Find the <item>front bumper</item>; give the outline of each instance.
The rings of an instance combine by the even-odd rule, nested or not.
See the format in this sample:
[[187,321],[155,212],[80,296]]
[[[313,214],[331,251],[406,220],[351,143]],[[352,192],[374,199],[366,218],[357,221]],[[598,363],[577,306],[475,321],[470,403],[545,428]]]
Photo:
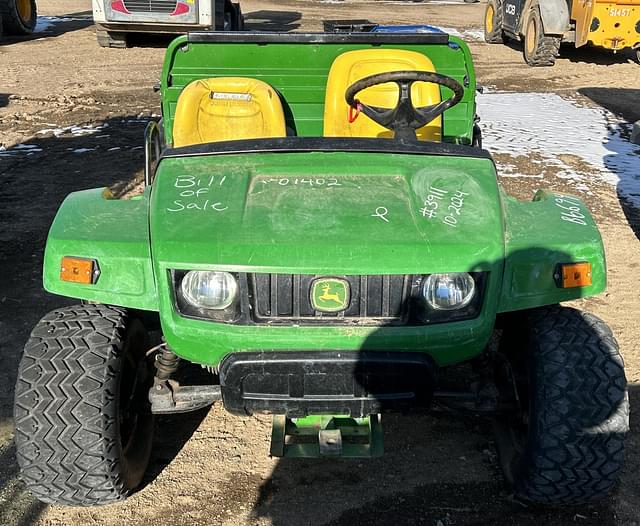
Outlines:
[[202,30],[207,30],[211,29],[211,25],[197,24],[172,24],[157,22],[142,23],[120,22],[104,22],[99,24],[99,28],[104,30],[116,32],[130,32],[151,33],[184,34],[191,31]]
[[223,361],[220,370],[220,385],[225,408],[232,413],[242,415],[258,413],[268,413],[284,415],[290,418],[298,418],[313,414],[336,414],[354,417],[362,417],[391,410],[401,410],[416,406],[429,407],[436,381],[436,365],[428,355],[417,353],[315,351],[287,351],[283,352],[247,352],[228,355]]
[[182,358],[193,362],[217,367],[228,354],[255,351],[274,352],[279,351],[288,352],[292,349],[304,351],[342,351],[356,354],[362,351],[372,351],[415,352],[429,354],[439,366],[455,364],[472,358],[484,350],[493,330],[495,311],[486,309],[478,317],[470,320],[422,326],[380,327],[324,326],[247,326],[226,324],[183,318],[172,310],[161,317],[163,334],[171,350]]

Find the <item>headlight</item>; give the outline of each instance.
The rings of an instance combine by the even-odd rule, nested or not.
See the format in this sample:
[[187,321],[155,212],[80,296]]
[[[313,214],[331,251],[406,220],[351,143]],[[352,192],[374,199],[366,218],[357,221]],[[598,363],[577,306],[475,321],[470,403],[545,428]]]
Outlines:
[[234,276],[227,272],[201,271],[189,271],[184,276],[181,283],[181,289],[185,300],[194,307],[202,309],[211,309],[220,310],[225,309],[232,304],[238,293],[238,285]]
[[446,273],[442,274],[433,274],[428,276],[424,282],[422,290],[424,298],[430,307],[435,310],[453,310],[460,309],[468,305],[474,297],[475,289],[475,282],[472,276],[468,273]]

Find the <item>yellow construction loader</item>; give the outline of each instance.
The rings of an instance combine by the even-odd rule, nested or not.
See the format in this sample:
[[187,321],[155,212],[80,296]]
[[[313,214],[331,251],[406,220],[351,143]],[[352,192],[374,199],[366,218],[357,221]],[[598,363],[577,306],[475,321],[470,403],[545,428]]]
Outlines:
[[36,0],[0,0],[0,36],[7,35],[26,35],[30,34],[34,31],[37,21]]
[[525,61],[531,66],[544,66],[553,65],[557,56],[561,42],[571,43],[578,47],[588,44],[609,49],[615,52],[630,48],[634,50],[640,63],[640,0],[488,0],[484,21],[485,40],[490,43],[502,43],[507,37],[522,41]]

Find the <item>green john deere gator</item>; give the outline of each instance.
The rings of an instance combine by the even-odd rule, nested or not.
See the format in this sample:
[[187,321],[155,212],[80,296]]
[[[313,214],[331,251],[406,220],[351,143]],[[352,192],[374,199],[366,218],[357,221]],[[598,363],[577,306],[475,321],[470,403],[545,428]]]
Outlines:
[[[49,233],[44,262],[44,285],[49,292],[81,300],[77,306],[58,309],[45,316],[34,329],[20,366],[15,397],[16,445],[22,476],[31,492],[45,502],[87,506],[123,499],[140,483],[150,455],[155,415],[193,410],[221,401],[231,414],[273,413],[272,456],[366,457],[382,454],[381,413],[435,405],[468,409],[495,419],[501,465],[516,496],[546,504],[586,503],[607,496],[620,476],[629,408],[622,360],[610,329],[598,318],[558,303],[601,293],[606,287],[605,259],[600,234],[585,204],[577,197],[540,190],[527,203],[510,197],[500,188],[491,154],[482,149],[475,104],[476,80],[469,48],[461,40],[443,33],[408,34],[356,33],[341,34],[195,33],[176,39],[167,50],[161,82],[163,120],[147,127],[144,194],[131,199],[113,199],[101,188],[70,194],[61,206]],[[210,382],[193,386],[176,380],[179,359],[201,365],[210,372]],[[452,382],[446,368],[463,375]]]

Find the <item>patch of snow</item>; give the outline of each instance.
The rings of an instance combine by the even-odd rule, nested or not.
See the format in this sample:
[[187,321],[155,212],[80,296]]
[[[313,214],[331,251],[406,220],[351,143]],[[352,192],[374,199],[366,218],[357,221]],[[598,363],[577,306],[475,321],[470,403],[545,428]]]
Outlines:
[[22,154],[28,156],[33,154],[38,153],[43,151],[43,149],[37,145],[29,144],[18,144],[8,148],[4,146],[0,146],[0,157],[2,158],[11,157]]
[[94,125],[73,125],[65,127],[55,127],[43,129],[36,132],[37,134],[42,135],[50,133],[57,137],[67,134],[70,134],[76,137],[83,136],[92,135],[104,130],[109,125],[105,123],[106,124]]
[[18,144],[13,147],[14,150],[29,150],[38,149],[38,147],[37,145],[27,144]]
[[460,30],[455,28],[446,27],[442,27],[438,26],[441,30],[450,35],[458,37],[466,41],[479,41],[484,39],[484,30],[478,28],[464,29]]
[[[614,186],[636,206],[640,207],[640,148],[628,140],[630,126],[605,109],[585,107],[552,93],[490,93],[486,92],[477,96],[478,108],[483,134],[483,146],[495,154],[508,154],[514,156],[525,156],[532,154],[544,160],[544,166],[554,167],[561,178],[574,181],[577,190],[587,191],[592,180],[602,181]],[[512,169],[510,175],[515,176]]]
[[61,23],[79,20],[83,20],[83,19],[76,18],[60,17],[50,16],[38,16],[35,28],[34,29],[34,33],[46,32],[47,31],[56,24]]
[[57,137],[65,133],[65,130],[61,128],[46,128],[48,129],[43,129],[36,132],[37,135],[42,135],[50,133]]
[[[80,125],[71,125],[63,127],[52,123],[45,123],[49,127],[36,132],[36,135],[47,135],[51,134],[57,138],[63,136],[74,137],[80,137],[94,135],[102,132],[102,135],[96,135],[96,139],[100,138],[104,139],[110,137],[110,134],[104,134],[105,130],[110,127],[108,123]],[[44,151],[39,146],[31,144],[18,144],[7,148],[4,146],[0,146],[0,157],[4,158],[22,154],[36,153]],[[68,148],[68,151],[72,151],[75,153],[84,153],[95,150],[97,148],[80,148],[76,149]],[[142,121],[131,121],[139,123]]]
[[79,126],[77,125],[69,127],[68,130],[72,135],[77,136],[82,136],[91,135],[99,132],[105,128],[105,124],[101,124],[96,126],[92,125]]
[[482,41],[484,40],[484,29],[469,29],[463,31],[463,36],[467,39],[469,40]]

